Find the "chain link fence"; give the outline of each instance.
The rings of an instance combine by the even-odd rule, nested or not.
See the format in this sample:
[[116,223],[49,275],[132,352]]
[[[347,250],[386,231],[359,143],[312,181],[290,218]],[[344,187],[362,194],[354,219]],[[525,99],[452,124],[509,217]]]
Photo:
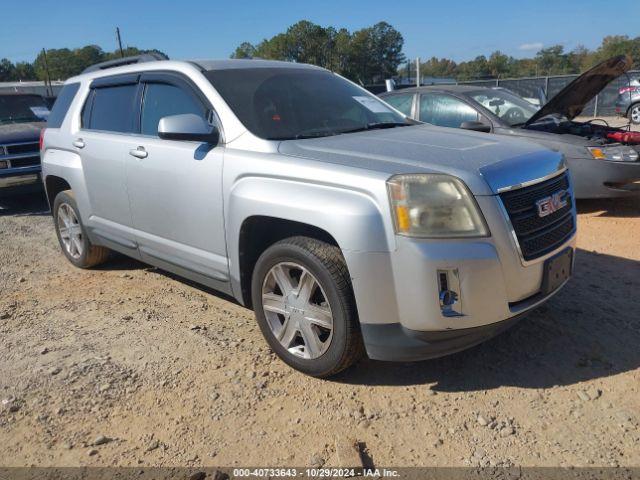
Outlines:
[[[549,100],[580,75],[562,75],[560,76],[534,77],[482,80],[458,82],[460,84],[475,85],[487,87],[499,86],[510,90],[523,97],[537,99],[540,95],[541,89],[546,95]],[[608,116],[615,115],[615,102],[617,98],[619,89],[629,84],[629,79],[640,78],[640,70],[628,71],[628,75],[622,75],[612,82],[591,101],[587,105],[581,114],[585,116]]]

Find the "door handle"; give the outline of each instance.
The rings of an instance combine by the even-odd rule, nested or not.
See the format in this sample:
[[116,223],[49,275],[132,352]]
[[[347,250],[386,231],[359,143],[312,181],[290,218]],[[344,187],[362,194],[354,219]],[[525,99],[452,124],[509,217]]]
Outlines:
[[73,145],[78,148],[81,149],[85,147],[85,143],[84,143],[83,139],[79,138],[72,142]]
[[135,149],[130,149],[129,154],[137,158],[142,159],[146,158],[148,156],[148,152],[141,146],[140,146]]

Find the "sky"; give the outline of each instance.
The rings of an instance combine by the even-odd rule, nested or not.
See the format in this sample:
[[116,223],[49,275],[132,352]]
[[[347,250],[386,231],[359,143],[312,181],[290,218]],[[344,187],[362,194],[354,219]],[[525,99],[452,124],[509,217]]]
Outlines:
[[17,1],[4,0],[2,27],[0,31],[0,56],[14,61],[32,61],[42,48],[74,48],[95,43],[110,52],[116,48],[115,27],[120,27],[124,44],[141,48],[157,48],[175,59],[227,58],[242,41],[257,43],[285,30],[290,25],[303,19],[325,26],[344,27],[353,31],[385,20],[402,33],[405,40],[404,53],[410,58],[447,57],[459,62],[498,50],[516,57],[532,56],[543,46],[562,44],[568,51],[578,45],[596,48],[605,35],[624,34],[634,37],[639,35],[640,0],[485,0],[413,1],[351,0],[253,1],[231,0],[155,0],[81,0]]

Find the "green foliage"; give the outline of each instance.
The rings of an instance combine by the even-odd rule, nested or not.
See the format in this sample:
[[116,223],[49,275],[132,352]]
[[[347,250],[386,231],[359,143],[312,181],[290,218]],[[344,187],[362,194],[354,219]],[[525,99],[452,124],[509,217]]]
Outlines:
[[[582,46],[578,46],[569,52],[565,52],[563,45],[555,45],[542,49],[532,58],[517,59],[497,51],[492,53],[488,59],[483,55],[466,62],[456,63],[450,59],[434,57],[421,64],[421,75],[425,77],[440,77],[455,78],[459,80],[556,75],[581,73],[600,62],[617,55],[630,55],[636,68],[640,67],[640,37],[631,39],[627,36],[610,36],[604,38],[601,45],[595,50],[591,51]],[[399,73],[406,76],[409,70],[411,76],[415,75],[414,65],[406,65],[401,67]]]
[[[278,34],[255,45],[245,41],[239,45],[230,57],[235,58],[263,58],[315,64],[336,72],[362,84],[380,83],[385,79],[398,74],[414,76],[414,65],[405,64],[406,58],[402,51],[404,43],[402,35],[389,24],[384,22],[353,32],[343,28],[325,27],[304,20],[290,26],[284,33]],[[580,73],[600,62],[614,56],[623,54],[631,56],[636,68],[640,68],[640,37],[631,38],[625,35],[606,36],[599,47],[592,52],[581,45],[566,53],[562,45],[554,45],[540,50],[534,57],[518,59],[496,51],[487,56],[479,56],[469,61],[457,63],[450,59],[433,57],[421,64],[421,74],[426,77],[446,77],[461,80],[570,74]],[[51,80],[62,80],[78,74],[90,65],[120,57],[120,51],[106,52],[96,45],[89,45],[75,49],[52,49],[47,51],[47,58]],[[0,81],[11,81],[44,80],[46,76],[43,53],[39,52],[33,63],[25,62],[13,63],[5,58],[0,60]],[[146,53],[163,53],[157,50],[144,50],[129,46],[123,51],[124,57]]]
[[[51,80],[63,80],[80,73],[89,66],[101,62],[121,57],[120,51],[104,52],[99,46],[93,45],[87,46],[75,49],[64,48],[47,50],[46,57]],[[40,51],[33,63],[21,62],[14,64],[7,59],[0,60],[0,81],[9,81],[46,80],[46,74],[44,54]],[[158,50],[142,50],[135,47],[128,47],[122,51],[125,57],[147,53],[163,53]]]
[[375,25],[351,33],[345,29],[337,29],[333,27],[324,27],[305,20],[290,26],[285,32],[264,40],[255,46],[247,42],[242,43],[230,57],[235,58],[257,58],[280,60],[318,65],[336,72],[363,84],[379,82],[395,74],[400,64],[406,60],[402,51],[404,41],[402,35],[386,22],[380,22]]

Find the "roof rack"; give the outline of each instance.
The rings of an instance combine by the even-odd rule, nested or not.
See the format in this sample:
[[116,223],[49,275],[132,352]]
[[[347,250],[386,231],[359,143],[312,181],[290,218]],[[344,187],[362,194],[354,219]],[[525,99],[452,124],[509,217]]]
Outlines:
[[103,70],[116,67],[140,63],[166,60],[170,59],[166,55],[154,52],[152,53],[147,53],[139,55],[120,58],[98,63],[90,66],[83,70],[82,73],[86,73]]

